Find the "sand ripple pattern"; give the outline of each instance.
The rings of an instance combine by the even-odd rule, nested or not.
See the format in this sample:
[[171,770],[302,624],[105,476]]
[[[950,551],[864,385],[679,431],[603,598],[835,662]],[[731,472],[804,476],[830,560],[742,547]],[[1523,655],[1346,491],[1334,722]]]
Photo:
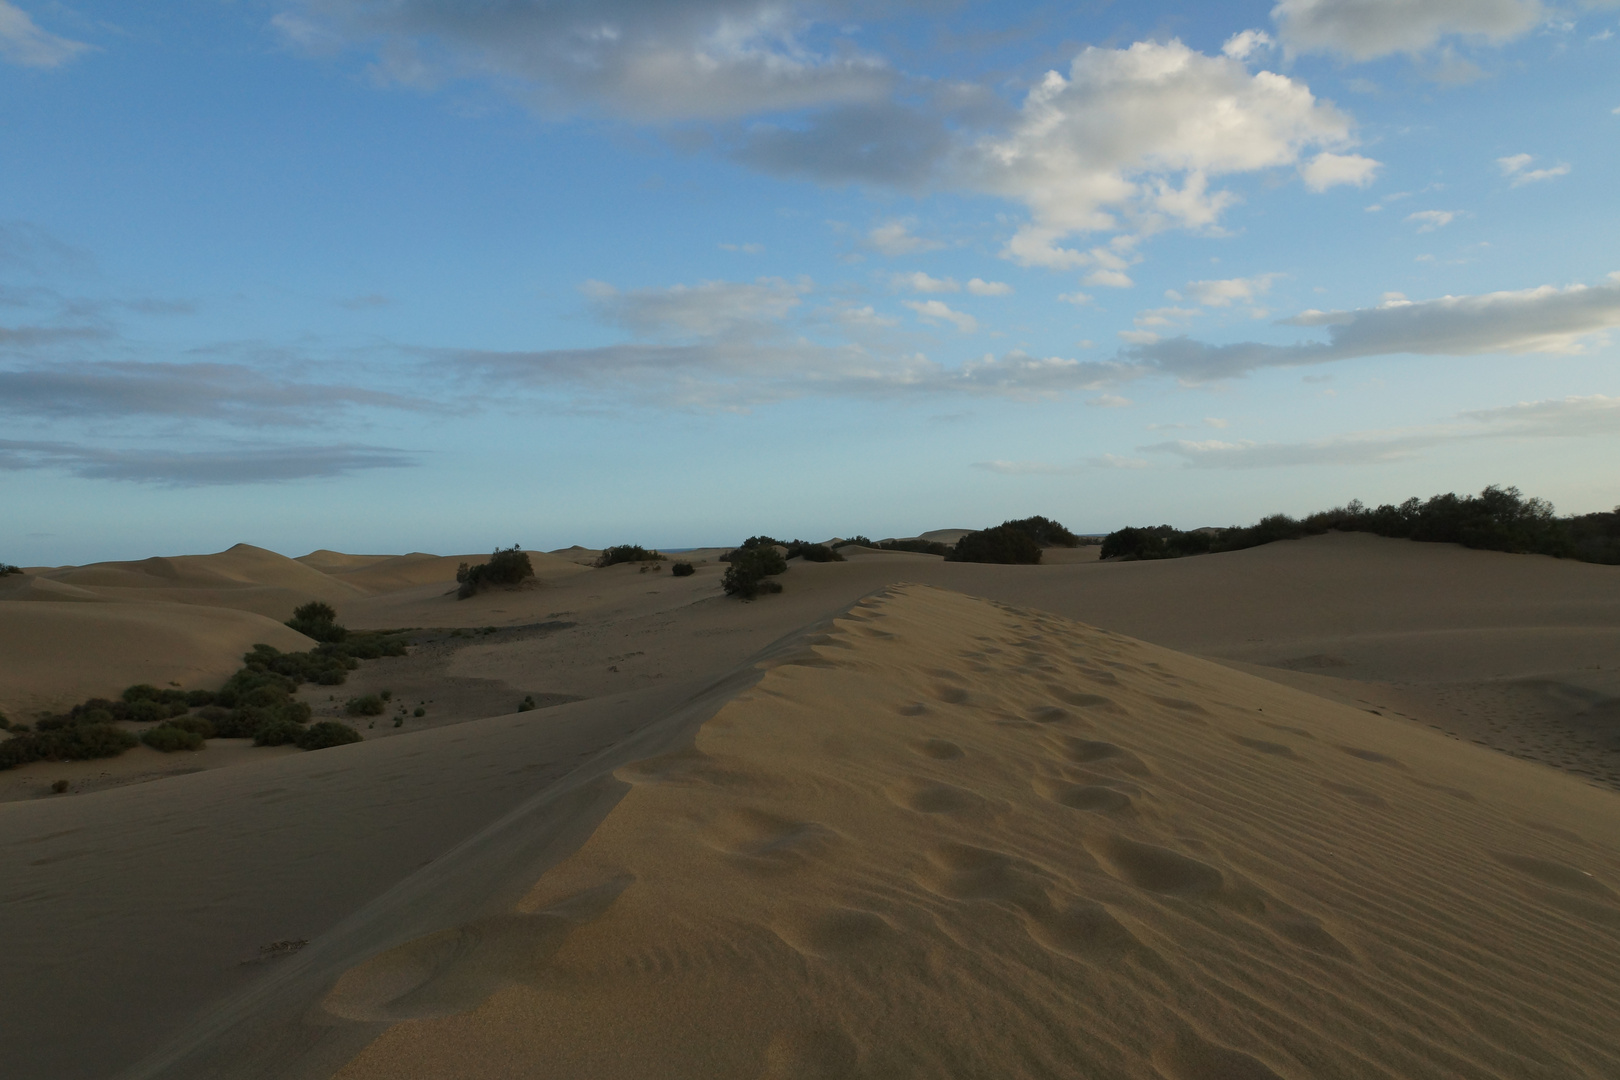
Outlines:
[[630,791],[578,853],[541,879],[514,911],[407,943],[349,971],[326,1000],[333,1015],[392,1024],[339,1078],[520,1078],[1100,1077],[1121,1080],[1500,1080],[1620,1077],[1620,805],[1614,796],[1545,769],[1076,622],[907,585],[864,600],[704,726],[692,748],[619,770]]

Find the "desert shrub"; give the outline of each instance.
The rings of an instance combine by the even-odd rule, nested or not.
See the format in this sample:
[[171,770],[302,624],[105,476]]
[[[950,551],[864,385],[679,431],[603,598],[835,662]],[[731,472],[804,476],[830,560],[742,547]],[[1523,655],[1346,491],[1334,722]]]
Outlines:
[[333,721],[323,721],[311,725],[301,733],[297,740],[298,748],[305,750],[315,750],[362,741],[363,737],[358,731],[348,725]]
[[419,718],[424,717],[426,713],[425,707],[419,706],[413,710],[412,716]]
[[838,561],[845,561],[843,556],[836,551],[820,543],[811,543],[796,539],[788,545],[787,558],[801,558],[809,562],[824,563]]
[[627,545],[611,546],[603,550],[593,564],[597,568],[602,568],[623,563],[646,563],[666,560],[666,556],[653,549],[646,549],[639,545]]
[[745,599],[752,599],[763,593],[778,593],[782,591],[781,583],[768,579],[787,570],[785,559],[775,545],[750,548],[745,547],[733,552],[730,564],[722,579],[722,586],[726,594]]
[[486,588],[498,586],[514,586],[534,576],[534,571],[528,555],[515,544],[509,549],[496,549],[488,562],[473,565],[461,564],[455,576],[459,584],[458,598],[465,599]]
[[217,737],[226,738],[252,738],[265,726],[279,719],[277,711],[271,708],[260,706],[242,706],[231,710],[224,718],[213,721]]
[[21,575],[23,572],[21,568],[13,564],[0,563],[0,577],[14,575]]
[[967,534],[960,539],[946,557],[947,561],[1010,564],[1038,564],[1041,558],[1041,547],[1031,535],[1010,521],[999,526]]
[[11,768],[37,760],[85,760],[115,756],[138,744],[138,740],[126,730],[107,723],[83,723],[17,734],[0,743],[0,769]]
[[885,540],[877,545],[882,550],[900,551],[944,556],[948,556],[951,550],[950,546],[942,543],[920,539]]
[[1620,564],[1620,505],[1611,513],[1600,512],[1567,519],[1571,557],[1590,562],[1610,564]]
[[254,746],[277,746],[296,743],[306,732],[305,726],[287,719],[279,719],[270,722],[259,728],[253,737]]
[[533,711],[538,707],[532,695],[526,695],[518,705],[517,710],[519,712]]
[[2,712],[0,712],[0,731],[11,729],[12,724],[8,717]]
[[216,733],[212,720],[199,716],[181,716],[165,722],[164,726],[171,726],[186,731],[192,732],[204,739],[215,737]]
[[861,534],[855,534],[855,535],[842,539],[837,546],[855,545],[867,547],[872,547],[876,546],[871,539]]
[[1081,538],[1059,523],[1043,516],[1033,516],[1028,518],[1009,521],[1004,524],[1028,534],[1040,547],[1077,547],[1081,542]]
[[671,571],[673,576],[678,577],[692,576],[695,572],[695,567],[691,562],[683,561],[678,561],[671,564]]
[[383,698],[377,694],[369,694],[349,699],[344,709],[350,716],[377,716],[383,714],[386,707]]
[[67,792],[70,785],[69,781],[65,779],[59,779],[50,786],[53,793],[60,794]]
[[204,745],[204,735],[171,724],[165,723],[150,729],[141,735],[141,741],[156,750],[166,753],[198,750]]
[[348,630],[336,622],[337,613],[329,604],[313,600],[295,609],[293,616],[285,625],[317,641],[331,643],[341,642],[346,638]]

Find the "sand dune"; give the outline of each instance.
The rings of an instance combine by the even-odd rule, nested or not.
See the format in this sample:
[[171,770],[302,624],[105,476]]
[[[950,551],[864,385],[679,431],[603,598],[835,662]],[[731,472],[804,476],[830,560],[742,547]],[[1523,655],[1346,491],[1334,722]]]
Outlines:
[[1620,798],[1535,767],[1105,631],[931,589],[904,586],[862,603],[707,721],[693,748],[620,768],[628,793],[576,855],[550,872],[511,911],[416,939],[352,967],[323,1002],[337,1018],[394,1024],[338,1077],[509,1077],[1094,1076],[1151,1078],[1614,1077],[1620,1065]]
[[241,656],[260,641],[288,651],[308,649],[312,641],[281,624],[248,612],[174,604],[119,603],[115,604],[41,602],[0,604],[0,710],[17,720],[70,706],[93,696],[115,696],[134,683],[214,689],[241,666]]

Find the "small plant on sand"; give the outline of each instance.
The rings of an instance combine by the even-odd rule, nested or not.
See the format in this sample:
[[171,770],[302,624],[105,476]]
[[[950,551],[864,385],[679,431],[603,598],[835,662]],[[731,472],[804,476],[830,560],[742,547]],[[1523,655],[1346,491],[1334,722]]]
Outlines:
[[538,707],[532,695],[526,695],[523,700],[519,703],[517,710],[519,712],[533,711]]
[[597,569],[624,563],[651,563],[665,560],[666,556],[654,549],[647,549],[639,545],[626,544],[605,548],[593,564]]
[[337,612],[329,605],[316,600],[296,608],[293,617],[285,625],[319,642],[335,643],[343,641],[349,632],[336,622]]
[[426,713],[426,708],[418,705],[413,711],[412,715],[417,718],[425,717]]
[[298,738],[297,746],[303,750],[315,750],[362,741],[364,737],[356,730],[348,725],[333,721],[324,721],[310,725]]
[[64,779],[59,779],[50,786],[53,793],[60,794],[67,792],[70,785],[68,780]]
[[781,593],[782,583],[769,579],[787,570],[786,560],[775,545],[750,548],[744,547],[731,553],[729,566],[722,579],[722,586],[726,594],[749,600],[766,593]]
[[349,699],[345,706],[346,714],[353,716],[378,716],[384,714],[386,707],[384,699],[379,694],[368,694]]
[[485,589],[498,586],[513,587],[535,576],[528,554],[515,544],[510,549],[496,549],[488,562],[469,566],[466,562],[459,566],[456,577],[460,587],[457,594],[459,599],[466,599]]
[[870,538],[862,534],[856,534],[840,541],[837,545],[839,547],[850,545],[856,545],[870,548],[876,546]]
[[678,577],[692,576],[695,572],[695,567],[691,562],[685,561],[676,561],[671,566],[671,571],[673,576]]

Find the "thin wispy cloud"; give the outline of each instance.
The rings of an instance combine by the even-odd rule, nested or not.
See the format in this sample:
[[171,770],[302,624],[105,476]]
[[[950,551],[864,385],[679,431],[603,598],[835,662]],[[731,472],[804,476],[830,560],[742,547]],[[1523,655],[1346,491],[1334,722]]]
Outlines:
[[339,477],[360,471],[406,468],[419,464],[417,456],[395,449],[347,444],[311,446],[230,446],[204,451],[175,451],[148,447],[114,448],[79,445],[65,442],[0,440],[0,471],[60,471],[83,479],[133,482],[173,488],[259,484]]
[[29,14],[7,0],[0,0],[0,61],[20,66],[41,69],[57,68],[92,50],[91,45],[48,32],[37,25]]

